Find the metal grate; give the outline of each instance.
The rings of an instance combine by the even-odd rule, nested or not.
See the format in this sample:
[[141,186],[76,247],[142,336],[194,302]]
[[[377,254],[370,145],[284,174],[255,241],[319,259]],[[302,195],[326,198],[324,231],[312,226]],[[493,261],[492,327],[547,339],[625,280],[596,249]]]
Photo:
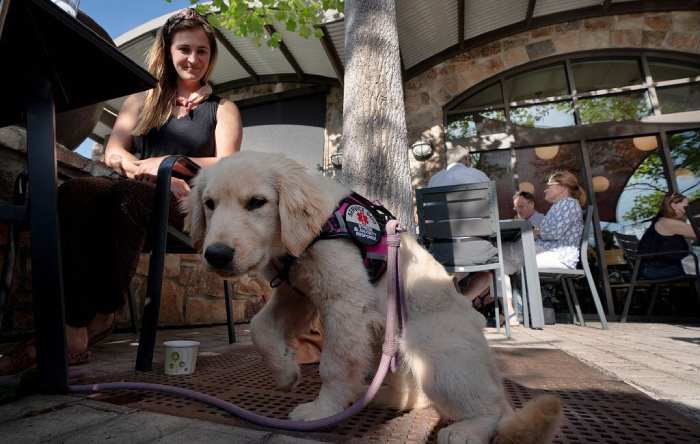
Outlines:
[[[506,377],[505,390],[514,407],[519,408],[534,396],[545,392],[557,394],[562,400],[565,418],[554,443],[700,443],[700,426],[679,415],[667,405],[657,401],[557,350],[519,349],[498,348],[494,350]],[[159,371],[152,373],[130,373],[101,378],[102,381],[139,381],[175,385],[210,394],[266,416],[285,418],[290,410],[300,403],[313,400],[321,386],[317,365],[302,366],[303,381],[295,393],[276,391],[271,375],[266,371],[259,355],[250,347],[242,347],[234,351],[217,356],[200,357],[196,375],[173,377],[164,375]],[[290,435],[335,442],[435,443],[438,430],[445,425],[433,409],[405,412],[379,408],[368,408],[341,425],[323,432]],[[124,391],[99,394],[96,399],[134,408],[252,428],[258,428],[214,408],[186,399],[158,393]]]

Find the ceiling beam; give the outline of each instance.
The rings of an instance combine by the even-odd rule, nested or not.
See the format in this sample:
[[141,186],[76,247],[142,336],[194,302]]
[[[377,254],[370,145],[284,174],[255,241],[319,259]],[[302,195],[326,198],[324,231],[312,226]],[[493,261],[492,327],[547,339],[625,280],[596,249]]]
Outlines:
[[700,9],[700,0],[645,0],[641,1],[631,1],[611,4],[605,15],[600,5],[569,10],[551,14],[533,17],[530,26],[526,26],[524,21],[519,22],[481,34],[465,41],[463,47],[458,43],[430,57],[407,69],[406,81],[428,70],[434,66],[466,51],[518,33],[545,26],[589,18],[611,15],[635,13],[695,10]]
[[458,43],[460,47],[464,47],[465,33],[465,0],[458,0]]
[[[304,72],[289,49],[284,42],[280,39],[279,48],[285,58],[294,70],[299,80],[303,81],[305,76]],[[265,25],[265,29],[270,37],[276,32],[276,30],[273,25]]]
[[229,53],[244,69],[251,77],[255,78],[259,77],[255,70],[254,70],[240,54],[226,37],[222,34],[220,30],[214,27],[214,32],[218,41],[222,44]]
[[525,23],[526,28],[527,27],[531,26],[532,21],[536,4],[536,0],[529,0],[527,7],[527,8],[526,16],[524,21]]
[[[274,75],[260,75],[256,79],[249,77],[221,83],[213,86],[213,91],[216,95],[222,93],[239,88],[258,84],[271,83],[298,83],[300,78],[295,74],[276,74]],[[308,74],[304,76],[303,83],[334,86],[340,86],[338,79],[322,76]]]
[[118,114],[115,114],[110,108],[104,107],[99,117],[99,121],[110,128],[113,128]]
[[612,2],[612,0],[604,0],[603,5],[603,12],[606,13],[607,13],[609,9]]
[[306,87],[260,96],[253,97],[246,99],[236,100],[236,105],[239,109],[243,109],[257,105],[278,102],[284,100],[307,96],[321,94],[327,94],[330,88],[328,85],[313,85],[315,86]]
[[341,85],[343,84],[344,76],[344,67],[330,36],[330,35],[325,25],[318,26],[323,33],[321,39],[321,43],[324,50],[328,58],[335,73],[339,80]]

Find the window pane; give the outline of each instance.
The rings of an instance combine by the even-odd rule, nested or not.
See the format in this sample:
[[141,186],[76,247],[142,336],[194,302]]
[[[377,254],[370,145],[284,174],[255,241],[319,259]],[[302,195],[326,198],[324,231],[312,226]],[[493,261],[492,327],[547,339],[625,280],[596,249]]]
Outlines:
[[513,208],[512,197],[514,190],[510,164],[511,157],[510,150],[482,152],[474,154],[472,158],[475,164],[476,168],[482,171],[492,180],[496,182],[496,186],[499,204],[499,218],[504,219],[513,218]]
[[482,111],[448,116],[448,124],[446,128],[446,140],[455,143],[474,149],[491,149],[508,148],[512,143],[512,137],[508,133],[504,110],[495,110],[491,111]]
[[513,108],[510,111],[510,119],[515,125],[527,127],[548,128],[574,126],[575,122],[572,102],[561,102],[544,104]]
[[588,146],[590,155],[595,196],[602,225],[605,230],[641,235],[648,225],[648,219],[657,213],[659,200],[668,189],[659,152],[659,140],[654,136],[646,136],[638,138],[629,138],[595,142],[590,142]]
[[685,78],[700,76],[700,67],[684,66],[675,63],[658,61],[649,61],[649,67],[653,80],[657,82]]
[[510,102],[528,99],[542,99],[548,97],[565,95],[569,93],[565,70],[563,65],[557,65],[527,72],[506,80],[506,91],[509,91],[508,101]]
[[673,134],[669,138],[669,142],[674,168],[674,173],[676,178],[679,191],[692,200],[700,198],[700,130],[696,130]]
[[627,60],[604,60],[573,62],[572,66],[575,85],[578,93],[597,90],[627,86],[639,84],[643,83],[641,72],[638,61],[633,59]]
[[471,109],[480,107],[495,106],[502,106],[503,102],[501,86],[499,82],[494,84],[472,95],[453,108],[454,110],[463,109]]
[[658,88],[657,92],[662,113],[666,114],[671,113],[695,110],[700,109],[700,83],[696,83],[664,88]]
[[544,215],[552,205],[544,200],[544,189],[549,175],[559,170],[568,170],[578,174],[581,170],[580,150],[577,144],[563,144],[516,150],[516,170],[519,188],[533,193],[535,197],[535,208]]
[[646,91],[636,93],[619,95],[579,99],[577,103],[581,117],[582,123],[587,124],[611,121],[638,120],[653,113]]

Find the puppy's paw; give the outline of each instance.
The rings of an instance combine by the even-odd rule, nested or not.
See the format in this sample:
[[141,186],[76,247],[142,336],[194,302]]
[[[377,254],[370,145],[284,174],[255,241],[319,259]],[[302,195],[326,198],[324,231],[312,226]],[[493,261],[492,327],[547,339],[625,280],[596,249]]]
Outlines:
[[437,440],[438,444],[481,444],[483,441],[470,440],[470,436],[466,433],[460,430],[455,430],[449,427],[439,430]]
[[281,369],[278,369],[272,372],[277,388],[284,391],[294,391],[301,381],[301,374],[299,366],[294,363],[293,365],[289,365]]
[[290,412],[289,417],[291,420],[308,421],[319,419],[331,416],[339,412],[340,410],[323,406],[317,400],[312,402],[301,404],[296,407]]

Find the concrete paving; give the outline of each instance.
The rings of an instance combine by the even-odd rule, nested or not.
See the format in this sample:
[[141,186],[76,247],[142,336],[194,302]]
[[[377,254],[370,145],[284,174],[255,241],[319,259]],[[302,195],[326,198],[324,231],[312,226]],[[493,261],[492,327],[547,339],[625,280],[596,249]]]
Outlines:
[[501,334],[495,333],[495,329],[488,329],[486,335],[492,346],[548,348],[557,348],[575,357],[583,362],[617,378],[645,393],[652,398],[663,401],[680,410],[683,414],[700,423],[700,326],[642,323],[609,323],[609,330],[602,330],[599,323],[587,323],[586,327],[564,324],[549,326],[542,330],[527,329],[521,326],[513,328],[512,338],[508,340]]
[[[663,324],[612,324],[606,332],[593,322],[587,327],[564,325],[547,326],[543,331],[516,327],[510,340],[488,328],[485,335],[493,347],[540,348],[559,349],[631,385],[700,423],[700,327]],[[3,442],[22,443],[51,442],[114,442],[119,443],[170,442],[304,443],[314,442],[289,436],[136,410],[75,396],[42,396],[29,397],[0,407],[0,434]],[[136,336],[125,333],[113,335],[96,349],[91,363],[83,367],[83,373],[91,375],[101,375],[128,370],[133,364]],[[177,338],[193,338],[202,342],[201,353],[217,353],[237,346],[227,345],[225,327],[215,327],[186,330],[172,330],[159,332],[159,341]],[[241,344],[250,344],[246,326],[237,326]]]

